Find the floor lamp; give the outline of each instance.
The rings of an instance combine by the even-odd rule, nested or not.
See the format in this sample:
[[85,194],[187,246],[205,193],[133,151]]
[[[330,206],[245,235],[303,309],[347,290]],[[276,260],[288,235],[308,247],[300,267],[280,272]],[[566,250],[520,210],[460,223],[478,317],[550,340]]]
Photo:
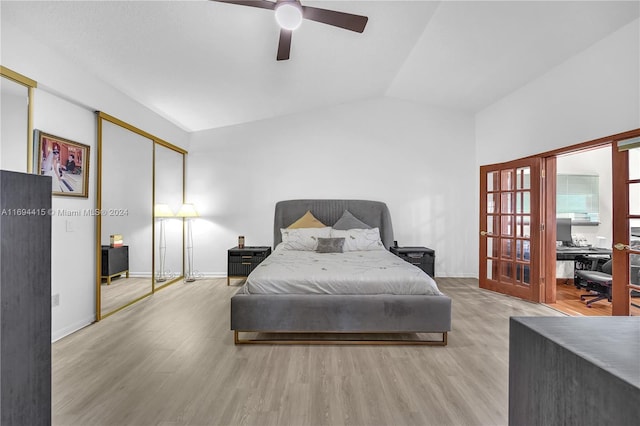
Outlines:
[[159,271],[156,277],[156,282],[163,282],[167,280],[167,276],[165,272],[166,243],[165,228],[165,220],[169,217],[174,217],[173,211],[169,207],[167,204],[156,204],[154,207],[154,217],[160,219],[159,246]]
[[186,219],[187,229],[186,241],[187,257],[187,270],[185,274],[185,282],[192,282],[196,280],[193,264],[193,249],[192,226],[192,219],[199,216],[193,204],[185,203],[180,208],[176,216],[181,217]]

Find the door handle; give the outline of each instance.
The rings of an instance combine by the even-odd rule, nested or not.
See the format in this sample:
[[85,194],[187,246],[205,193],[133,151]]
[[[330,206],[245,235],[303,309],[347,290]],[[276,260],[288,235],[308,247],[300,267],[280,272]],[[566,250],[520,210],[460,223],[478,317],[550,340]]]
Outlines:
[[632,248],[628,245],[626,245],[622,243],[618,243],[613,246],[613,247],[618,250],[622,251],[626,250],[630,250]]
[[494,235],[490,232],[484,231],[480,231],[480,235],[483,236],[491,236]]

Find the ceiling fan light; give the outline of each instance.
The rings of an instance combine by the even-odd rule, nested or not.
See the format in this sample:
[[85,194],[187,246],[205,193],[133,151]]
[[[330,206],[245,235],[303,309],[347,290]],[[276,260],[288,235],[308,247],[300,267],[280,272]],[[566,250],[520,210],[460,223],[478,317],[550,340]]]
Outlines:
[[302,14],[302,10],[298,4],[294,3],[281,3],[276,7],[275,12],[275,17],[277,22],[281,28],[288,30],[293,30],[297,29],[300,25],[303,18]]

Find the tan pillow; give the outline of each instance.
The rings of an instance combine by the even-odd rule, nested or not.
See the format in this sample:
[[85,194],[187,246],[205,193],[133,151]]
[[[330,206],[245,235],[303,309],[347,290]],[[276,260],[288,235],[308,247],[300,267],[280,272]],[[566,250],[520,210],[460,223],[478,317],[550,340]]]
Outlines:
[[308,228],[322,228],[327,227],[316,218],[313,215],[309,210],[304,215],[288,227],[287,229]]

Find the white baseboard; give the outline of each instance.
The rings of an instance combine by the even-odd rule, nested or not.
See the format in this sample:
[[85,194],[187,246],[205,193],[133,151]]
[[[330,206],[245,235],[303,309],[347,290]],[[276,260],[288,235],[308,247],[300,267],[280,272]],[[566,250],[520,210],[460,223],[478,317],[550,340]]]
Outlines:
[[148,272],[137,272],[129,271],[129,277],[134,278],[151,278],[152,276],[152,274]]
[[95,317],[91,317],[76,322],[70,325],[59,330],[52,330],[51,342],[53,343],[81,329],[95,322]]
[[436,278],[473,278],[478,279],[478,274],[476,273],[464,273],[448,272],[445,274],[436,274]]
[[208,278],[225,278],[227,277],[227,273],[225,272],[199,272],[203,277]]

